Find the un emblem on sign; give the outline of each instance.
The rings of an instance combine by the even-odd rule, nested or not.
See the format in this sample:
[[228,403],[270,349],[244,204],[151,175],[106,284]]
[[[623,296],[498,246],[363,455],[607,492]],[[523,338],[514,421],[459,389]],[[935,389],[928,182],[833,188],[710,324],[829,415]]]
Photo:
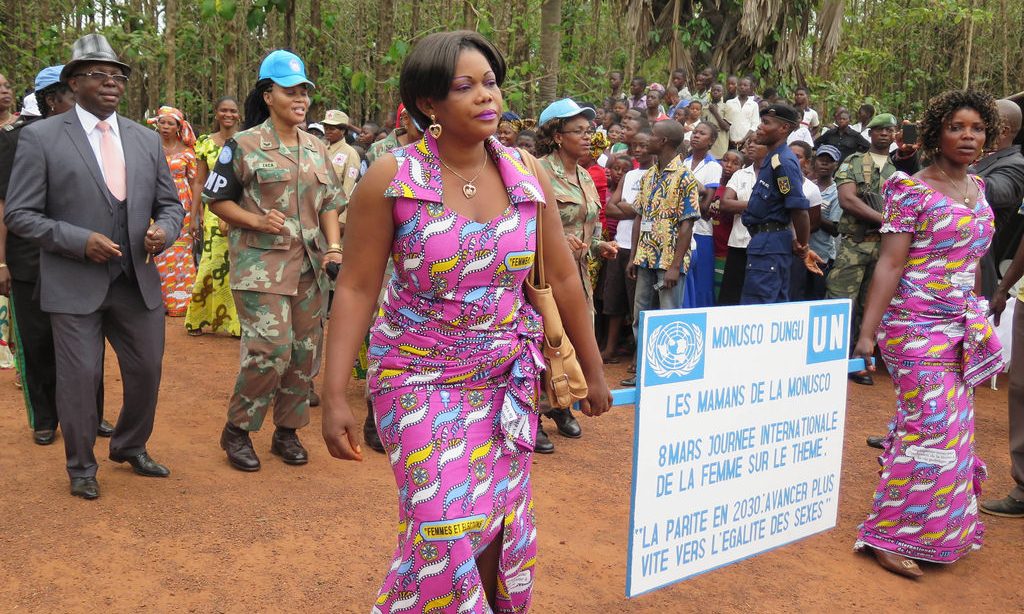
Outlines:
[[704,337],[702,329],[695,324],[682,321],[675,321],[655,328],[648,340],[646,357],[653,372],[662,379],[688,375],[701,363],[704,353]]

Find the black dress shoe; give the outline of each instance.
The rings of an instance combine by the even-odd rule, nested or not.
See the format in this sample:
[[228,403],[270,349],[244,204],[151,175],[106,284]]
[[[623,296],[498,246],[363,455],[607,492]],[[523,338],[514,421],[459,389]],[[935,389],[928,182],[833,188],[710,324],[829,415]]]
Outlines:
[[548,437],[543,428],[539,426],[538,428],[534,452],[541,454],[550,454],[555,451],[555,447]]
[[377,452],[381,453],[385,453],[385,448],[376,429],[371,403],[367,399],[368,412],[363,427],[363,432],[364,440],[368,447]]
[[552,409],[545,414],[556,423],[558,432],[565,437],[570,438],[577,438],[581,437],[582,433],[581,427],[573,415],[570,409],[566,408],[560,409]]
[[874,381],[870,374],[863,372],[857,373],[851,373],[848,378],[855,383],[866,386],[874,386]]
[[881,436],[869,436],[866,440],[867,445],[870,447],[880,449],[884,449],[884,443],[885,437]]
[[308,454],[306,450],[302,445],[298,437],[295,429],[287,429],[279,427],[275,430],[272,438],[271,453],[281,457],[286,464],[293,465],[305,465],[308,461]]
[[251,472],[260,470],[260,462],[255,452],[248,432],[227,422],[223,430],[219,445],[227,454],[227,458],[232,467],[242,471]]
[[620,385],[627,387],[635,387],[637,383],[636,381],[637,379],[635,375],[631,377],[624,379],[620,381]]
[[148,477],[168,477],[170,473],[169,469],[165,466],[158,463],[151,458],[144,450],[142,453],[131,456],[124,456],[111,453],[109,457],[112,461],[120,463],[128,462],[136,474]]
[[51,445],[55,440],[55,429],[41,429],[33,431],[33,440],[38,445]]
[[95,477],[82,477],[80,478],[71,478],[70,493],[74,496],[89,500],[95,499],[99,497],[99,486]]
[[101,420],[97,428],[97,435],[100,437],[108,438],[112,436],[114,432],[114,427],[111,423],[106,420]]

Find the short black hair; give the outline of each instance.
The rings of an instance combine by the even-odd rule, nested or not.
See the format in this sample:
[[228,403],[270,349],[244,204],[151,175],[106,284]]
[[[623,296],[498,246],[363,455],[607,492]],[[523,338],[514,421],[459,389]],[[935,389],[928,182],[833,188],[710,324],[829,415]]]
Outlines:
[[507,70],[505,58],[493,44],[477,32],[466,30],[432,33],[419,41],[404,61],[400,75],[399,84],[400,96],[407,110],[420,126],[426,126],[433,122],[418,108],[417,101],[424,99],[439,101],[447,98],[459,54],[466,49],[473,49],[483,54],[495,75],[495,79],[499,87],[503,84]]
[[637,76],[632,78],[630,82],[632,83],[639,82],[646,86],[647,82],[645,78],[640,76]]
[[804,156],[805,160],[809,160],[814,157],[813,146],[805,141],[801,140],[795,140],[787,145],[791,148],[799,148],[804,152]]
[[709,131],[711,136],[709,149],[714,145],[718,137],[719,133],[719,127],[715,124],[708,121],[702,120],[694,127],[694,131],[698,127],[702,126],[707,127]]
[[934,159],[938,151],[944,124],[949,121],[956,112],[962,109],[972,109],[979,114],[986,127],[985,149],[991,149],[998,140],[1000,129],[1000,116],[994,98],[986,92],[970,89],[966,90],[950,90],[933,97],[929,102],[922,120],[919,135],[923,155],[927,159]]
[[873,105],[866,103],[861,105],[858,111],[865,111],[873,116],[875,113],[875,109]]

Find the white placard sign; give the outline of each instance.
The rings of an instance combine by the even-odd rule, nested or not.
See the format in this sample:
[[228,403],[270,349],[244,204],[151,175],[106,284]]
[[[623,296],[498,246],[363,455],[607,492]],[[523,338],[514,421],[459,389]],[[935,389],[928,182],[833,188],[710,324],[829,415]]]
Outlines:
[[632,597],[834,527],[836,523],[846,401],[850,306],[848,299],[771,305],[645,312],[641,314],[631,515],[626,595]]

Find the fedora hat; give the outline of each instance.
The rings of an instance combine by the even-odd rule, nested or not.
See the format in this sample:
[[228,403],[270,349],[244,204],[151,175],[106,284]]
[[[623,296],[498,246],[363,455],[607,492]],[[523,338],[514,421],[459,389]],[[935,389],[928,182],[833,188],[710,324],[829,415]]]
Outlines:
[[80,65],[85,63],[100,62],[118,65],[126,76],[130,76],[131,68],[127,65],[121,62],[105,37],[100,34],[92,33],[81,37],[75,41],[72,47],[72,58],[63,68],[60,74],[60,79],[65,82],[73,75]]

